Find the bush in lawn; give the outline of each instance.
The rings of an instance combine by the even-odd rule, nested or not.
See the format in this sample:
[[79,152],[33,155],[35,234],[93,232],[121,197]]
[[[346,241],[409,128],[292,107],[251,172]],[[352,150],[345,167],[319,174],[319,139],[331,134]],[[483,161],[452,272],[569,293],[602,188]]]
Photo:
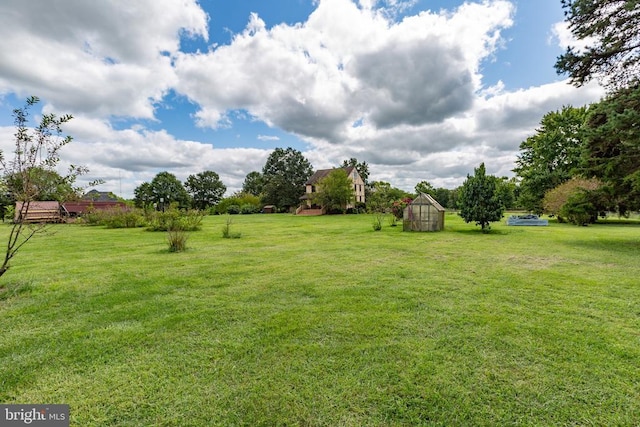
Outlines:
[[159,211],[153,211],[148,213],[147,216],[148,225],[147,229],[150,231],[168,231],[171,229],[175,229],[179,223],[180,219],[180,211],[176,209],[171,208],[163,212]]
[[403,219],[404,209],[413,201],[412,198],[407,197],[400,200],[394,201],[391,206],[391,211],[392,213],[398,220]]
[[373,219],[373,227],[374,231],[379,231],[382,229],[382,225],[385,215],[384,213],[375,213]]
[[192,209],[193,210],[183,211],[182,214],[182,225],[186,231],[195,231],[199,230],[203,219],[206,213],[203,211]]
[[[256,209],[250,213],[255,213],[260,212],[262,206],[261,201],[259,197],[251,194],[243,193],[236,193],[232,196],[227,198],[222,199],[216,206],[216,213],[223,215],[231,213],[229,211],[229,207],[235,205],[239,208],[237,213],[241,213],[242,209],[245,205],[253,205]],[[234,215],[237,212],[233,212]],[[235,210],[235,206],[233,209]]]
[[563,222],[563,217],[561,214],[563,207],[571,197],[585,191],[592,192],[601,188],[603,183],[596,179],[586,179],[578,177],[575,177],[546,192],[543,199],[542,205],[545,213],[558,216],[559,222]]
[[105,215],[104,211],[93,209],[91,208],[84,212],[78,220],[78,222],[88,225],[95,226],[104,225]]
[[186,243],[188,239],[188,236],[186,231],[178,227],[173,229],[168,230],[168,236],[169,252],[181,252],[186,250]]
[[231,232],[231,228],[230,227],[232,223],[232,219],[231,218],[227,218],[223,227],[222,232],[222,237],[225,238],[239,238],[241,237],[241,233],[239,233],[235,232],[235,233]]
[[187,249],[186,245],[189,231],[195,231],[200,229],[200,225],[204,217],[205,213],[199,210],[180,211],[176,210],[180,215],[176,217],[174,213],[169,217],[167,233],[168,231],[168,236],[169,252],[181,252]]
[[566,219],[569,222],[576,225],[586,225],[590,223],[596,223],[598,211],[593,204],[589,196],[589,193],[585,191],[581,191],[570,196],[560,210],[559,215]]
[[141,210],[137,209],[123,208],[115,208],[103,211],[102,212],[102,217],[101,224],[108,228],[132,228],[141,227],[146,224],[145,218]]
[[193,210],[184,211],[172,208],[163,212],[151,212],[148,216],[148,221],[149,225],[147,229],[150,231],[169,231],[174,230],[195,231],[199,229],[204,215],[203,211]]
[[93,207],[89,207],[77,220],[78,223],[96,226],[105,226],[108,228],[132,228],[146,225],[145,217],[142,210],[127,207],[116,206],[108,209],[97,209]]

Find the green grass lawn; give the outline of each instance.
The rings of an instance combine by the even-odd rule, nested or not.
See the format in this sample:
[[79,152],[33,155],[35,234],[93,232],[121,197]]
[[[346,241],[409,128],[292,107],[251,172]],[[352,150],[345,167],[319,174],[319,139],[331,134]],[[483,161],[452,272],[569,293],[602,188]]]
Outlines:
[[[190,234],[186,253],[169,253],[165,234],[135,229],[108,229],[70,225],[54,226],[55,234],[38,238],[24,247],[0,282],[0,403],[69,403],[73,426],[246,426],[591,425],[639,425],[640,409],[640,223],[597,224],[586,228],[553,223],[546,227],[511,227],[495,223],[487,236],[452,213],[447,215],[445,232],[411,234],[385,224],[381,232],[374,232],[370,215],[301,217],[286,215],[233,216],[232,232],[243,233],[240,239],[222,239],[223,216],[206,217],[201,231]],[[0,226],[0,236],[6,236],[8,225]]]

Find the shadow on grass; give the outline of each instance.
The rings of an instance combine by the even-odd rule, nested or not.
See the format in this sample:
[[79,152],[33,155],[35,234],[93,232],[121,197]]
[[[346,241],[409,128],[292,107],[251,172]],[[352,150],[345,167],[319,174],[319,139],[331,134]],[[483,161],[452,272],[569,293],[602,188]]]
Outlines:
[[634,254],[640,252],[640,240],[635,241],[624,239],[609,238],[607,239],[584,239],[568,240],[564,243],[571,247],[584,247],[582,248],[597,250],[615,253],[618,252],[618,253],[622,252]]
[[451,231],[459,234],[470,235],[470,236],[475,235],[481,236],[486,235],[507,235],[512,234],[511,230],[496,229],[492,229],[487,232],[483,233],[481,229],[477,228],[478,229],[452,229],[446,231]]

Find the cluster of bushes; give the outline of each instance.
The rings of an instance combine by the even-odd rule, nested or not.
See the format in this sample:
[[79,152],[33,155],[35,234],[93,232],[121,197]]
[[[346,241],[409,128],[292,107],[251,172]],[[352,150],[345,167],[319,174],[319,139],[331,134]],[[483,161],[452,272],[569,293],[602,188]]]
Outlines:
[[171,208],[163,212],[159,211],[148,211],[145,215],[147,219],[147,229],[151,231],[172,231],[176,230],[187,231],[195,231],[200,229],[200,226],[204,216],[204,212],[197,210],[180,210],[173,208]]
[[150,209],[145,210],[136,208],[114,208],[106,210],[91,210],[78,219],[78,223],[97,226],[104,226],[108,228],[128,228],[145,227],[151,231],[170,231],[174,230],[193,231],[198,230],[204,216],[204,212],[197,210],[182,210],[172,207],[163,212]]
[[215,207],[212,207],[210,213],[223,215],[226,214],[234,215],[239,214],[251,214],[260,213],[262,205],[259,197],[250,194],[242,193],[221,200]]
[[602,200],[602,194],[599,190],[602,185],[598,180],[592,179],[572,178],[572,179],[545,193],[543,201],[543,205],[545,212],[557,216],[559,222],[568,222],[577,225],[584,225],[596,222],[600,211],[602,211],[606,201]]
[[102,210],[91,209],[83,214],[78,220],[79,223],[96,226],[104,226],[108,228],[129,228],[142,227],[146,225],[146,221],[144,213],[142,210],[133,208],[127,208],[115,207],[110,209]]

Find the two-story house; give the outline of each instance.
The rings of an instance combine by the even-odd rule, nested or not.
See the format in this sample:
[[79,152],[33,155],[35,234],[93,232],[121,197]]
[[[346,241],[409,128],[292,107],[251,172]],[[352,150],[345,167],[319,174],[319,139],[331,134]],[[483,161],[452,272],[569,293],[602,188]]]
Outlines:
[[[297,213],[311,215],[320,215],[325,212],[322,206],[313,206],[309,196],[317,191],[316,185],[336,169],[324,169],[322,170],[317,170],[308,180],[305,184],[306,190],[305,194],[301,198],[304,204],[305,205],[298,209]],[[342,168],[347,174],[350,179],[353,183],[354,195],[355,195],[354,202],[357,203],[365,203],[365,185],[363,180],[354,166],[351,166]],[[350,203],[344,208],[349,209],[355,207],[354,203]]]

